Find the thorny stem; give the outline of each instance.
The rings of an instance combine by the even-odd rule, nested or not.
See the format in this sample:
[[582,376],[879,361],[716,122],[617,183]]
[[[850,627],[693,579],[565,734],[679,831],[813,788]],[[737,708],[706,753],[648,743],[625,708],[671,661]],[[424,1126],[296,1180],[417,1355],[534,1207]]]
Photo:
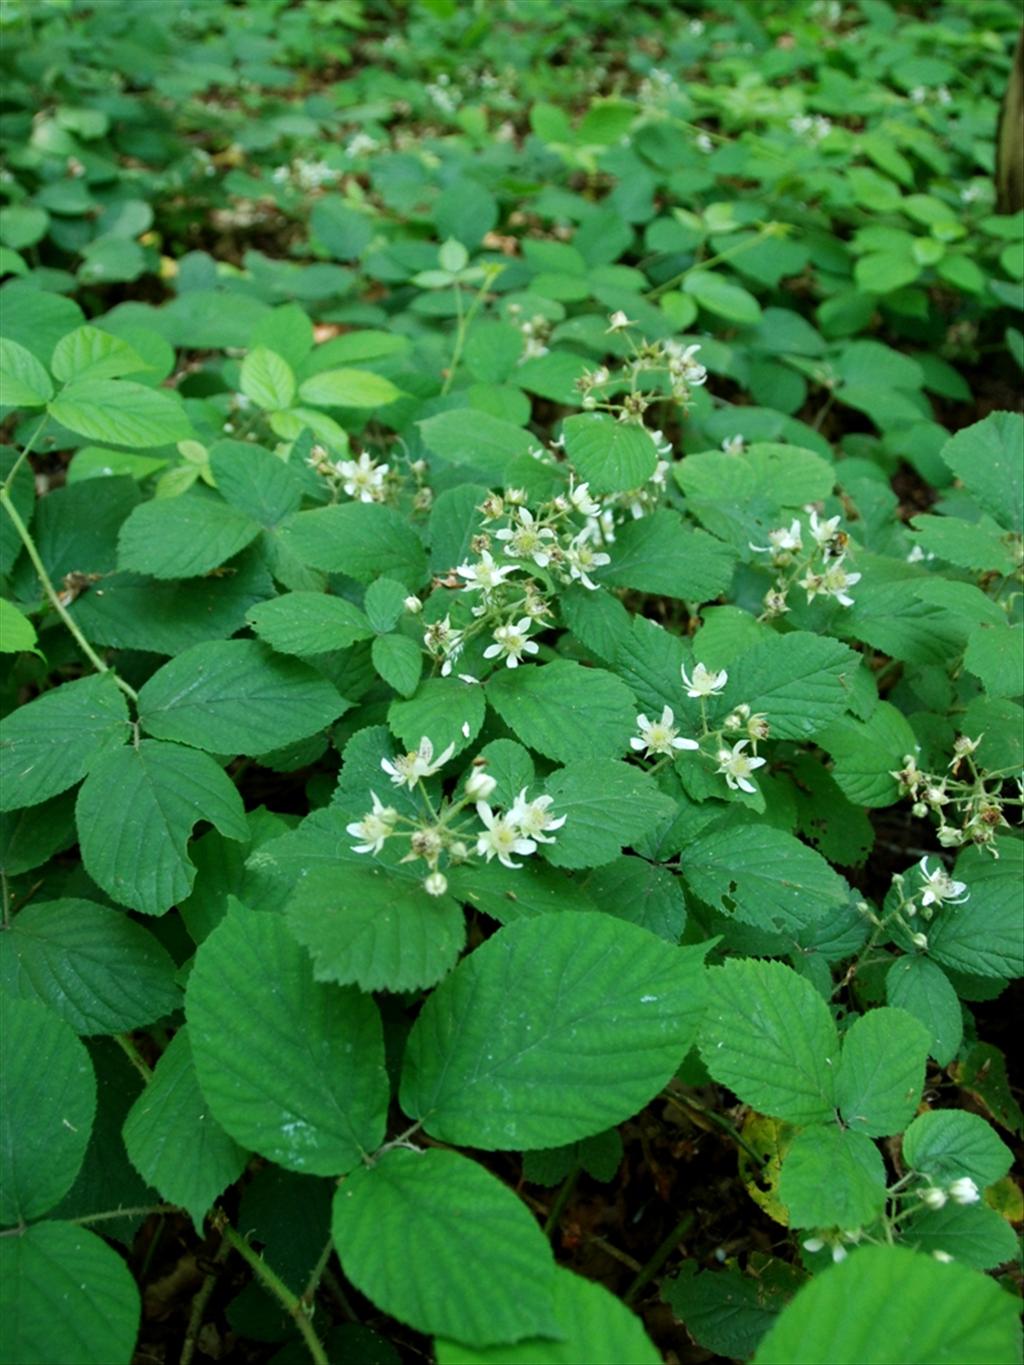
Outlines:
[[97,671],[104,674],[109,673],[118,687],[133,701],[138,701],[138,693],[127,683],[96,653],[64,606],[46,570],[33,539],[13,502],[6,485],[0,489],[0,506],[6,511],[18,533],[47,597],[57,614],[75,639],[83,653]]
[[695,1215],[691,1212],[687,1212],[658,1247],[627,1289],[623,1299],[626,1304],[632,1303],[640,1292],[660,1270],[678,1243],[683,1238],[695,1221]]
[[119,1208],[69,1219],[65,1221],[78,1225],[88,1225],[98,1222],[107,1221],[125,1217],[145,1217],[157,1214],[175,1213],[179,1211],[178,1206],[171,1204],[157,1204],[151,1205]]
[[237,1251],[248,1264],[265,1289],[275,1297],[294,1321],[303,1338],[312,1359],[318,1365],[331,1365],[329,1360],[310,1320],[307,1305],[295,1294],[251,1247],[247,1241],[224,1219],[222,1226],[224,1241]]

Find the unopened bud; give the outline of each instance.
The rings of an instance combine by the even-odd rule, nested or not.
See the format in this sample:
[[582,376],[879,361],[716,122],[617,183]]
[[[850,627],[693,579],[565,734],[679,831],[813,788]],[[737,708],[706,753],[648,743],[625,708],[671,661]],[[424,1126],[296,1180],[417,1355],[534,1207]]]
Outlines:
[[437,897],[442,895],[446,892],[448,885],[446,877],[440,871],[434,871],[425,878],[423,885],[425,890],[429,895]]

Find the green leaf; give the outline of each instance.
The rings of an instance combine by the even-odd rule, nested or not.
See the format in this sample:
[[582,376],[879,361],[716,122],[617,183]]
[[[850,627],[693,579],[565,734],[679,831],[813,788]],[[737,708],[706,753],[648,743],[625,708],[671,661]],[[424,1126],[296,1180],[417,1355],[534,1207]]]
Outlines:
[[557,659],[542,666],[533,665],[499,671],[490,678],[486,686],[487,701],[524,744],[547,757],[564,762],[586,757],[616,757],[625,752],[635,727],[635,708],[632,695],[624,683],[607,671]]
[[138,705],[140,722],[151,735],[219,753],[260,754],[303,738],[331,724],[347,706],[333,685],[306,663],[272,653],[263,643],[249,640],[210,641],[194,646],[158,669],[140,691]]
[[886,975],[886,996],[888,1004],[902,1009],[916,1018],[927,1030],[931,1039],[930,1054],[941,1067],[947,1066],[957,1053],[963,1036],[963,1014],[955,989],[942,969],[923,955],[902,956],[891,965]]
[[59,1360],[66,1365],[131,1365],[141,1313],[139,1292],[124,1259],[95,1234],[79,1226],[62,1222],[43,1222],[0,1241],[0,1309],[5,1323],[4,1359],[23,1365],[42,1365]]
[[373,641],[371,653],[373,665],[380,677],[402,696],[408,698],[416,691],[422,672],[424,655],[421,646],[410,637],[399,634],[377,635]]
[[688,889],[716,910],[743,922],[769,931],[799,932],[851,902],[851,889],[818,853],[784,831],[763,823],[729,827],[708,833],[687,844],[681,869]]
[[845,712],[852,698],[853,677],[859,664],[859,657],[851,648],[829,637],[796,630],[786,635],[773,635],[738,658],[729,668],[729,681],[723,704],[734,706],[745,702],[753,712],[766,714],[772,739],[808,740]]
[[69,792],[45,802],[10,813],[0,813],[0,868],[9,878],[41,866],[56,853],[71,846],[76,840],[74,825],[74,796]]
[[855,264],[854,277],[859,289],[867,294],[887,294],[892,293],[915,281],[921,273],[922,267],[911,255],[900,251],[872,252],[861,257]]
[[370,371],[344,368],[317,373],[300,384],[299,394],[303,402],[326,406],[339,406],[351,408],[376,408],[392,403],[401,396],[401,391],[389,380]]
[[917,739],[905,716],[889,702],[880,702],[865,722],[847,715],[834,722],[819,734],[817,741],[834,761],[832,776],[848,800],[857,806],[884,807],[899,799],[899,786],[892,773],[903,768],[905,755],[913,755],[917,748]]
[[92,325],[85,325],[64,336],[54,349],[51,364],[52,371],[56,379],[62,383],[106,380],[150,369],[148,364],[129,343],[119,337]]
[[927,1254],[945,1253],[961,1264],[983,1271],[1018,1259],[1018,1240],[1010,1223],[995,1210],[982,1204],[965,1207],[949,1201],[941,1210],[922,1209],[903,1227],[904,1240],[907,1245]]
[[603,1286],[560,1267],[554,1271],[554,1313],[560,1339],[533,1338],[496,1347],[470,1347],[443,1338],[435,1341],[435,1353],[439,1365],[579,1365],[582,1361],[590,1365],[659,1365],[661,1356],[645,1333],[640,1319]]
[[240,552],[259,534],[260,526],[251,517],[212,494],[202,490],[195,490],[178,497],[156,499],[144,502],[134,509],[122,526],[118,539],[118,568],[150,575],[159,579],[182,579],[204,575]]
[[756,298],[745,289],[710,270],[702,269],[689,273],[682,285],[684,292],[695,299],[704,310],[741,326],[755,325],[761,319],[761,308]]
[[465,944],[466,928],[461,905],[449,895],[432,896],[415,883],[394,877],[382,869],[369,867],[365,870],[346,868],[343,878],[332,868],[314,868],[298,884],[287,908],[287,925],[296,939],[312,956],[316,980],[358,985],[363,991],[412,991],[433,985],[453,966]]
[[34,408],[46,406],[53,394],[53,385],[49,374],[33,353],[17,342],[6,338],[0,338],[0,408]]
[[478,1164],[455,1152],[437,1149],[415,1151],[398,1148],[384,1154],[371,1166],[355,1169],[335,1194],[332,1232],[347,1279],[382,1311],[421,1332],[443,1335],[477,1347],[558,1333],[553,1300],[555,1269],[549,1246],[533,1216],[504,1184]]
[[1020,879],[1024,864],[1024,846],[1016,840],[1000,840],[1000,859],[996,861],[977,848],[967,848],[956,861],[955,875],[969,887],[969,899],[961,905],[947,905],[928,927],[928,954],[938,963],[953,970],[984,977],[1015,977],[1024,975],[1024,924],[1020,912]]
[[874,1221],[882,1211],[886,1196],[886,1178],[883,1160],[875,1144],[864,1134],[830,1124],[810,1126],[796,1133],[783,1159],[778,1192],[794,1228],[828,1228],[857,1229]]
[[374,632],[364,612],[346,599],[321,593],[300,591],[286,594],[258,604],[248,611],[246,619],[257,635],[276,650],[287,654],[314,655],[346,648],[359,640],[371,638]]
[[130,1161],[145,1181],[159,1192],[162,1198],[187,1210],[198,1233],[201,1237],[203,1219],[217,1197],[243,1173],[249,1155],[228,1136],[209,1112],[209,1106],[200,1089],[193,1060],[188,1027],[180,1028],[157,1063],[153,1076],[128,1112],[122,1134]]
[[537,445],[536,438],[522,428],[486,412],[465,408],[440,413],[418,423],[423,442],[429,451],[450,464],[469,466],[490,481],[501,482],[509,464],[518,457],[527,456]]
[[828,1006],[810,982],[782,963],[733,959],[708,972],[710,1003],[701,1032],[700,1050],[709,1071],[716,1080],[730,1087],[744,1102],[769,1115],[795,1123],[828,1122],[834,1115],[834,1069],[839,1050],[838,1036]]
[[165,389],[156,390],[134,382],[112,379],[88,380],[69,383],[48,406],[48,411],[61,424],[76,433],[97,441],[142,448],[169,445],[191,436],[191,425],[179,400]]
[[376,504],[353,502],[298,513],[288,519],[279,532],[282,543],[301,563],[323,571],[345,573],[363,583],[371,582],[380,575],[393,576],[415,591],[427,575],[426,558],[421,541],[409,524],[393,509]]
[[898,1008],[880,1007],[857,1018],[844,1036],[842,1053],[836,1077],[836,1102],[849,1129],[873,1137],[886,1137],[902,1132],[914,1114],[920,1101],[930,1040],[926,1030],[913,1016]]
[[659,790],[653,778],[636,767],[616,760],[597,758],[577,761],[555,771],[545,782],[545,791],[554,799],[550,810],[557,816],[565,815],[566,823],[556,834],[554,843],[542,846],[545,858],[556,866],[571,868],[599,867],[616,860],[623,846],[642,838],[651,828],[671,818],[675,804]]
[[198,1080],[215,1118],[237,1142],[288,1169],[312,1174],[335,1175],[349,1170],[377,1148],[384,1137],[389,1090],[384,1068],[383,1034],[374,1001],[356,991],[317,983],[307,954],[292,937],[280,916],[249,911],[235,901],[228,915],[198,948],[187,990],[186,1011]]
[[61,685],[19,708],[0,722],[0,810],[36,805],[76,784],[102,756],[123,746],[128,737],[128,712],[125,699],[110,674],[99,674]]
[[347,261],[357,258],[372,240],[375,231],[373,220],[367,213],[359,211],[340,195],[325,195],[314,203],[310,221],[312,232],[336,261]]
[[729,587],[736,561],[731,550],[702,530],[686,526],[678,514],[668,509],[661,509],[648,516],[627,522],[618,532],[611,550],[611,564],[597,574],[603,583],[698,603],[713,599]]
[[1003,1178],[1011,1168],[1013,1158],[1010,1151],[987,1121],[974,1113],[948,1109],[929,1111],[915,1118],[904,1133],[902,1149],[903,1161],[907,1168],[927,1177],[932,1184],[946,1188],[955,1180],[966,1177],[973,1179],[980,1188],[987,1188]]
[[266,346],[257,346],[248,352],[241,366],[240,385],[243,394],[262,409],[272,411],[290,407],[294,398],[296,386],[294,373],[287,361]]
[[942,458],[984,510],[1000,524],[1020,533],[1024,528],[1024,419],[1019,413],[996,411],[989,414],[985,419],[956,433],[941,450]]
[[637,856],[624,856],[602,867],[586,880],[586,890],[596,907],[604,912],[626,920],[648,930],[672,944],[679,944],[686,922],[687,912],[680,878],[668,869],[647,862]]
[[655,471],[658,455],[653,440],[644,427],[619,422],[605,414],[581,414],[566,419],[563,426],[567,459],[573,464],[581,480],[588,482],[592,493],[599,494],[634,489],[645,483]]
[[96,1082],[88,1052],[69,1026],[38,1001],[13,999],[0,994],[0,1169],[0,1225],[7,1227],[40,1217],[53,1207],[73,1185],[84,1158],[96,1109]]
[[422,681],[412,698],[392,702],[388,710],[388,724],[409,751],[416,749],[422,736],[430,737],[436,753],[454,743],[456,753],[461,752],[476,738],[483,724],[486,709],[483,688],[464,683],[456,678],[429,678]]
[[992,626],[985,624],[978,625],[969,635],[963,665],[980,680],[989,696],[1015,698],[1024,693],[1024,624]]
[[941,1264],[929,1257],[896,1247],[867,1247],[820,1274],[801,1289],[765,1337],[754,1359],[754,1365],[891,1365],[1020,1365],[1016,1307],[1013,1298],[989,1278],[957,1264]]
[[987,518],[981,523],[967,521],[951,516],[919,515],[911,518],[911,524],[918,533],[914,540],[922,549],[958,566],[980,572],[991,571],[1009,574],[1013,569],[1013,558],[998,526]]
[[0,653],[15,653],[34,650],[37,640],[36,630],[31,621],[12,603],[4,598],[0,598]]
[[637,1113],[666,1083],[693,1042],[705,998],[702,986],[704,948],[674,948],[636,926],[594,912],[543,915],[507,925],[473,952],[430,996],[408,1037],[400,1098],[404,1110],[440,1140],[489,1150],[549,1147],[597,1133]]
[[701,1346],[721,1356],[740,1359],[748,1359],[778,1314],[781,1303],[773,1298],[764,1280],[734,1269],[697,1273],[696,1259],[683,1260],[676,1277],[662,1282],[661,1295],[676,1317],[684,1323],[690,1336]]
[[274,529],[288,515],[298,510],[302,499],[302,488],[300,479],[291,467],[269,451],[261,447],[238,441],[219,441],[210,448],[209,462],[218,490],[229,504],[267,529]]
[[208,755],[177,745],[144,739],[138,746],[123,747],[102,757],[92,767],[77,797],[76,815],[82,856],[87,872],[115,901],[147,914],[159,915],[189,894],[196,873],[186,851],[191,830],[200,819],[209,819],[227,838],[248,839],[248,829],[240,796],[228,777]]
[[175,982],[175,963],[159,941],[125,914],[78,898],[26,904],[0,939],[0,984],[9,995],[42,1001],[80,1034],[104,1034],[133,1030],[174,1012],[181,1004],[181,993]]
[[364,609],[374,631],[384,635],[393,630],[405,610],[405,603],[407,592],[404,585],[385,577],[378,579],[368,587],[364,596]]

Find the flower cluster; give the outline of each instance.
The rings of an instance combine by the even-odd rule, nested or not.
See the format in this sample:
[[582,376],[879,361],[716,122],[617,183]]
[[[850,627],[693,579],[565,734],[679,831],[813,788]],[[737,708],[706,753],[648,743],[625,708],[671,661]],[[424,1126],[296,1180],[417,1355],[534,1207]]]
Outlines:
[[795,585],[804,590],[809,604],[819,597],[835,600],[844,607],[852,606],[854,601],[849,591],[861,580],[861,574],[848,569],[845,562],[850,539],[840,527],[840,517],[822,518],[813,506],[804,508],[806,527],[800,517],[794,517],[790,523],[769,531],[766,545],[749,544],[753,551],[771,556],[771,567],[776,570],[776,581],[765,596],[762,619],[776,617],[790,610],[788,603],[789,592]]
[[938,822],[937,837],[941,847],[954,848],[974,843],[998,858],[997,831],[1009,825],[1004,810],[1022,805],[1021,796],[1011,797],[1005,791],[1006,780],[1014,774],[1015,769],[988,770],[977,763],[974,757],[983,736],[972,737],[961,735],[954,740],[952,757],[945,772],[935,773],[920,769],[913,754],[903,755],[903,767],[890,773],[899,785],[901,793],[913,800],[912,813],[920,819],[930,815]]
[[[708,371],[696,358],[701,348],[699,343],[684,344],[681,340],[635,341],[629,337],[630,352],[614,371],[607,366],[585,372],[577,382],[582,407],[587,410],[599,409],[616,416],[621,421],[642,424],[645,411],[655,402],[663,402],[666,376],[672,399],[685,412],[689,408],[693,389],[705,385]],[[608,334],[627,333],[637,324],[620,310],[609,316]],[[647,382],[648,375],[657,377]]]
[[443,798],[437,808],[421,785],[426,779],[437,775],[454,754],[454,743],[436,754],[430,737],[423,737],[414,751],[381,760],[380,766],[395,787],[421,792],[423,812],[416,816],[405,815],[386,803],[371,789],[371,810],[346,826],[347,833],[357,841],[352,847],[357,854],[378,855],[391,838],[407,839],[409,847],[401,862],[423,861],[428,869],[422,885],[429,895],[440,896],[448,890],[448,879],[441,867],[468,863],[479,857],[489,863],[494,859],[511,870],[523,866],[513,858],[533,855],[540,844],[555,843],[554,833],[565,825],[567,816],[552,814],[553,797],[545,794],[530,799],[524,786],[506,810],[497,809],[490,803],[498,785],[481,761],[475,762],[455,799]]

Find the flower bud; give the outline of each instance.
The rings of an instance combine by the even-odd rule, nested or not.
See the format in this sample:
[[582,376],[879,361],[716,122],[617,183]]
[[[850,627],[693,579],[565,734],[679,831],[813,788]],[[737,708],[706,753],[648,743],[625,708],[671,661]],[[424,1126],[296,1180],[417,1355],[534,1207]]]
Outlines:
[[934,1259],[941,1263],[947,1264],[954,1262],[954,1257],[949,1253],[940,1249],[935,1249],[932,1253]]
[[423,604],[419,598],[413,594],[404,599],[403,603],[405,610],[413,614],[417,614],[422,611]]
[[423,885],[425,890],[429,895],[437,897],[442,895],[446,892],[448,884],[446,877],[440,871],[434,871],[425,878]]
[[914,946],[921,950],[926,950],[928,947],[928,937],[923,933],[918,932],[910,935],[910,939]]
[[977,1203],[980,1199],[980,1192],[977,1185],[971,1177],[961,1177],[950,1184],[947,1191],[956,1204],[967,1205]]
[[934,1210],[938,1210],[944,1207],[947,1201],[948,1196],[943,1189],[936,1187],[930,1187],[923,1190],[919,1191],[919,1196],[927,1208]]
[[480,768],[476,768],[467,779],[465,785],[465,794],[471,801],[487,800],[496,788],[497,784],[496,780]]

